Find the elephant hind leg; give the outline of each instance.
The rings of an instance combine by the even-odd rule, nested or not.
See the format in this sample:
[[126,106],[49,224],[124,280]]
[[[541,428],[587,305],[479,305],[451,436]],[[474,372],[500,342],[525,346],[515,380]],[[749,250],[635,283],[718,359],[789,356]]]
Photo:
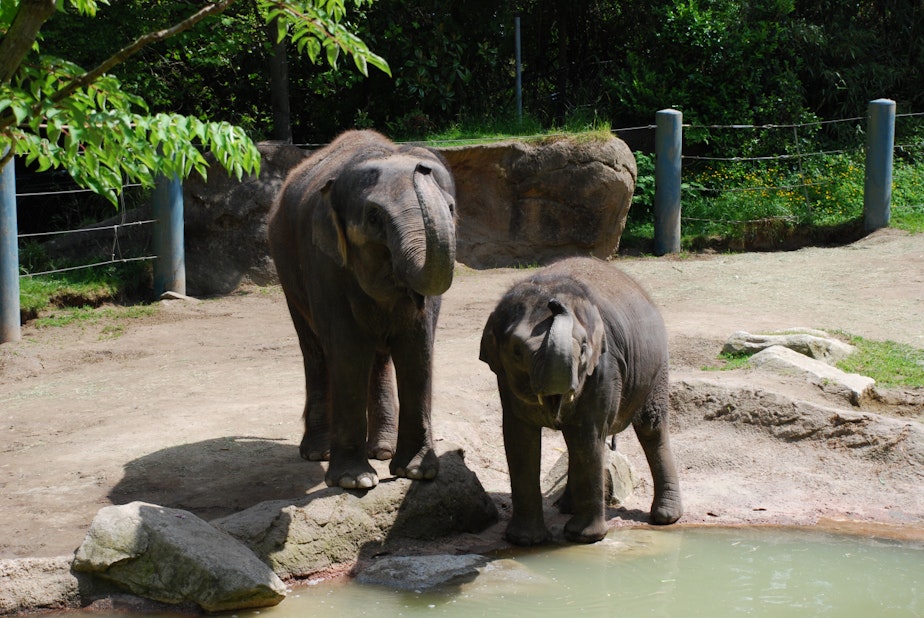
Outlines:
[[368,417],[369,423],[368,430],[367,451],[370,458],[381,460],[391,459],[394,455],[397,438],[398,403],[393,366],[389,355],[385,353],[377,353],[370,378],[368,404]]
[[330,404],[329,379],[326,358],[317,337],[311,329],[307,320],[292,303],[288,303],[289,309],[298,338],[303,358],[306,394],[306,400],[303,413],[304,431],[299,450],[301,458],[311,461],[325,461],[329,459],[331,438],[330,427]]
[[664,370],[662,379],[633,421],[633,426],[647,459],[653,479],[654,493],[650,516],[652,523],[662,525],[671,524],[677,521],[683,513],[678,475],[671,448],[668,429],[669,408],[667,373]]

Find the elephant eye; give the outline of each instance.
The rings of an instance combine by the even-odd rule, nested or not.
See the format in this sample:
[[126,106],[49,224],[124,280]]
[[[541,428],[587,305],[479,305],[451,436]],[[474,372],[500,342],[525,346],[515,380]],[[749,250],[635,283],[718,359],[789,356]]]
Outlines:
[[383,229],[383,220],[381,211],[375,207],[368,207],[365,215],[366,223],[370,228],[377,230]]
[[580,351],[580,355],[582,359],[586,359],[588,347],[587,341],[585,339],[581,344]]

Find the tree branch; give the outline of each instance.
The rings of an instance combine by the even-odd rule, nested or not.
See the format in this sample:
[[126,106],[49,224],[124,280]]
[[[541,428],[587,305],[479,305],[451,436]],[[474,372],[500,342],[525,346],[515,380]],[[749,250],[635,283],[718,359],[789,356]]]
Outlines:
[[[52,96],[51,100],[56,103],[68,97],[78,90],[88,86],[101,76],[126,60],[150,44],[164,40],[191,28],[203,19],[209,16],[221,13],[237,0],[223,0],[208,5],[191,16],[169,28],[143,35],[125,47],[93,69],[76,78]],[[54,4],[54,0],[50,1]]]
[[5,84],[10,81],[34,43],[42,26],[54,13],[56,9],[56,0],[22,0],[18,12],[5,36],[0,41],[0,84]]

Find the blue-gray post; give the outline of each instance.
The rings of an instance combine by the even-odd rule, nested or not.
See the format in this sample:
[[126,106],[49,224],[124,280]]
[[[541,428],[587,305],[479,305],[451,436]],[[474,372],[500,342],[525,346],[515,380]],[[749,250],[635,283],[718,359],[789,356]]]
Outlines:
[[656,255],[680,252],[681,179],[682,123],[682,113],[672,109],[666,109],[656,112],[655,154],[654,251]]
[[157,220],[153,232],[153,243],[157,258],[154,263],[154,292],[157,297],[168,291],[186,295],[186,285],[184,243],[184,216],[182,183],[176,175],[171,179],[161,176],[156,183],[152,203],[152,216]]
[[19,266],[17,217],[15,185],[15,162],[11,159],[0,171],[0,343],[19,341],[21,337]]
[[887,99],[878,99],[870,102],[868,108],[867,148],[866,152],[864,198],[864,228],[868,233],[889,225],[890,211],[895,123],[895,101]]

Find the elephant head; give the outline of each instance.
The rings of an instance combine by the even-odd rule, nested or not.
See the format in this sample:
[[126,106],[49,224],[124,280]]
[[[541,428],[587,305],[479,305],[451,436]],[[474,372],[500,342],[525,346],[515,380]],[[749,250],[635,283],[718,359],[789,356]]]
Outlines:
[[560,428],[570,406],[581,394],[588,377],[593,374],[606,347],[603,322],[598,310],[587,298],[577,294],[551,294],[540,287],[526,286],[524,290],[514,287],[506,298],[517,300],[510,302],[502,301],[490,317],[484,331],[481,344],[481,357],[497,375],[504,375],[514,395],[529,406],[540,409],[538,421],[544,426]]
[[335,261],[352,272],[366,294],[380,302],[391,302],[408,295],[422,308],[424,297],[440,295],[451,286],[455,258],[455,199],[453,178],[436,154],[422,148],[410,148],[360,159],[343,169],[337,177],[328,180],[321,191],[320,204],[314,215],[314,242]]

